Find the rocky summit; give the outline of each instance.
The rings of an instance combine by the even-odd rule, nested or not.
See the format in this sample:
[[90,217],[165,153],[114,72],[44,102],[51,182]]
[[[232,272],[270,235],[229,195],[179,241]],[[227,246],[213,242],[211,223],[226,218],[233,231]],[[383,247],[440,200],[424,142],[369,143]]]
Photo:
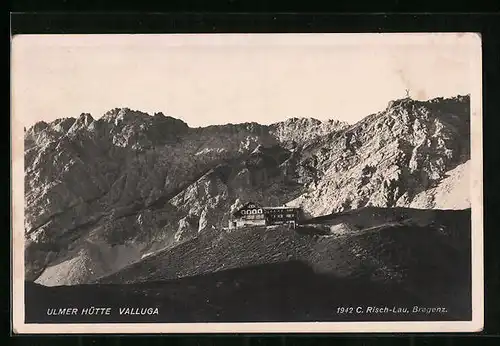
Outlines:
[[333,120],[321,121],[312,118],[292,119],[269,125],[250,123],[218,125],[193,129],[183,121],[158,113],[151,115],[126,108],[116,108],[96,120],[89,114],[82,114],[77,118],[58,119],[50,123],[40,122],[25,131],[25,257],[26,279],[46,286],[69,285],[94,282],[141,263],[152,256],[207,234],[225,235],[229,211],[247,201],[273,206],[285,204],[302,207],[307,217],[312,218],[368,207],[428,209],[470,209],[468,181],[470,154],[470,96],[458,96],[453,98],[418,101],[409,98],[391,101],[386,108],[351,125]]

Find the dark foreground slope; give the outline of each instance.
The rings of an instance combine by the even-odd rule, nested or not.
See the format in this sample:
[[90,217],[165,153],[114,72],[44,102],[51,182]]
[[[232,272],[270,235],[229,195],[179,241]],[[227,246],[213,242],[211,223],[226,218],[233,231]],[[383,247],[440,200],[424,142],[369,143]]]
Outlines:
[[[316,273],[304,263],[292,261],[221,271],[216,273],[168,281],[121,285],[88,285],[47,287],[27,283],[26,322],[33,322],[163,322],[179,323],[186,322],[259,322],[304,321],[395,320],[461,320],[470,318],[462,306],[450,306],[447,301],[438,306],[446,308],[447,312],[412,313],[413,306],[430,307],[427,303],[396,285],[382,285],[359,279],[349,279]],[[151,308],[150,312],[157,308],[158,314],[132,315],[120,314],[120,309],[128,308]],[[76,315],[47,316],[47,308],[78,308]],[[370,307],[409,308],[409,313],[388,312],[384,313],[365,312]],[[110,315],[80,315],[83,308],[110,308]],[[338,313],[338,307],[361,307],[364,313]]]
[[[113,275],[103,278],[94,284],[63,287],[45,287],[26,283],[26,322],[113,321],[203,322],[278,321],[469,320],[471,316],[470,210],[429,212],[403,208],[399,209],[366,208],[343,216],[342,222],[336,222],[337,215],[314,220],[316,224],[305,226],[295,231],[283,228],[269,229],[247,229],[230,232],[209,232],[169,250],[153,255]],[[158,309],[158,315],[119,315],[119,308],[128,308]],[[81,316],[81,309],[92,307],[110,307],[110,315]],[[47,316],[48,308],[77,308],[79,313],[69,316]],[[423,308],[440,308],[426,313],[413,311],[415,306]],[[380,314],[370,307],[390,310]]]

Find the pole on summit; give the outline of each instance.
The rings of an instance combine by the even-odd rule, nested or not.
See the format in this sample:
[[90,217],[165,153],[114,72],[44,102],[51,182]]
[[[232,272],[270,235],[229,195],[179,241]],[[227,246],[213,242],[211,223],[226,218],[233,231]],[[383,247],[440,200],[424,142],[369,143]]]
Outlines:
[[409,91],[409,89],[405,89],[406,94],[406,98],[410,98]]

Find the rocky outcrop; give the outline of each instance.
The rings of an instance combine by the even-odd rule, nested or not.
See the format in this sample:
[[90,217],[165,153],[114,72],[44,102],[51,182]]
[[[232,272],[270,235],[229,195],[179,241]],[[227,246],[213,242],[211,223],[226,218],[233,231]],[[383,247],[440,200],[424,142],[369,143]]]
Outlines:
[[[159,113],[152,115],[119,107],[96,119],[87,113],[75,118],[59,119],[51,123],[39,122],[25,132],[25,190],[26,278],[47,285],[81,283],[97,279],[152,254],[191,239],[208,230],[222,230],[227,224],[228,210],[248,200],[269,205],[293,204],[302,206],[310,216],[315,216],[366,206],[409,206],[425,208],[456,208],[468,205],[455,199],[468,197],[467,192],[457,196],[455,186],[466,179],[459,168],[469,160],[469,97],[420,101],[405,99],[391,102],[386,109],[351,126],[335,121],[320,122],[314,119],[292,119],[267,126],[251,123],[191,128],[182,121]],[[76,270],[85,267],[93,270]]]

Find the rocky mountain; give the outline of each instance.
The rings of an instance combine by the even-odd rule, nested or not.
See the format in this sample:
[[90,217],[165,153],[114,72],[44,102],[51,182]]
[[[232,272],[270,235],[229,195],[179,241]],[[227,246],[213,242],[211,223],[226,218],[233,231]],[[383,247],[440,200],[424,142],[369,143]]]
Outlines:
[[[301,205],[313,216],[371,205],[376,206],[418,206],[416,196],[430,189],[437,187],[449,171],[464,163],[470,159],[470,113],[468,96],[444,100],[438,99],[424,102],[406,99],[391,102],[386,109],[376,114],[371,115],[343,131],[330,134],[306,147],[302,156],[303,164],[312,168],[317,178],[308,186],[309,191],[290,203],[292,205]],[[434,207],[433,202],[429,202],[424,207]]]
[[183,121],[158,113],[153,116],[125,108],[111,110],[98,120],[85,113],[78,118],[60,119],[50,123],[40,122],[25,131],[25,189],[26,279],[45,285],[88,283],[117,272],[154,254],[179,245],[209,231],[224,232],[229,211],[248,200],[268,205],[300,205],[312,217],[369,206],[468,209],[467,167],[470,156],[470,115],[468,95],[453,98],[418,101],[407,98],[390,102],[387,108],[352,125],[333,121],[320,122],[314,119],[291,119],[268,126],[250,123],[191,128]]

